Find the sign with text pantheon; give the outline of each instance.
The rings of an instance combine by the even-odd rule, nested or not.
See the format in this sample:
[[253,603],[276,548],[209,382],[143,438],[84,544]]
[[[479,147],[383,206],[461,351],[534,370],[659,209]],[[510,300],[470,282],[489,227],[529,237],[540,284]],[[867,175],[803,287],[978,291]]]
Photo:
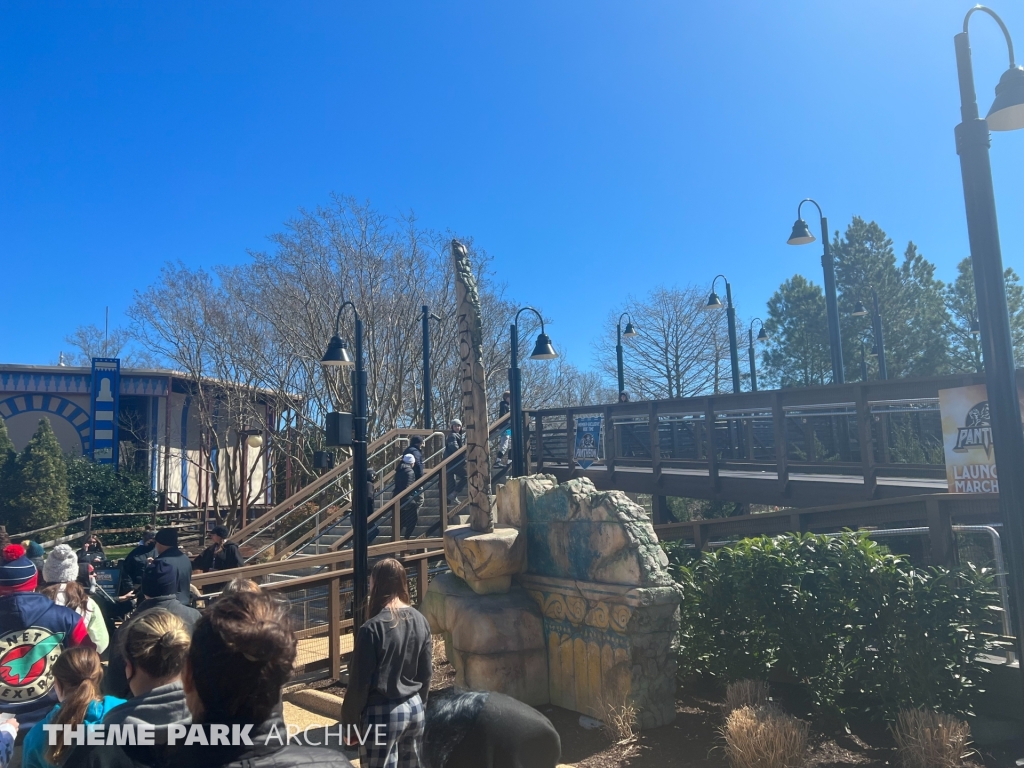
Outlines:
[[986,386],[980,384],[969,386],[939,390],[939,400],[948,490],[951,493],[969,494],[978,493],[998,493],[998,484]]

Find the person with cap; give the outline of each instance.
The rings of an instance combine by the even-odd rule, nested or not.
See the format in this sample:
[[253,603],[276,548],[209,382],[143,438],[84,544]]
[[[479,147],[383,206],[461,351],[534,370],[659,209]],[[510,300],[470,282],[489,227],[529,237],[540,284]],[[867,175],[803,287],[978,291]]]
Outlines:
[[121,568],[121,582],[120,591],[122,595],[129,592],[138,590],[141,586],[142,577],[146,566],[150,560],[154,559],[157,555],[155,548],[155,540],[156,532],[151,529],[147,529],[143,532],[140,544],[130,551],[124,559]]
[[[178,534],[175,528],[163,528],[156,532],[155,541],[156,559],[161,559],[171,563],[175,573],[175,593],[181,604],[187,606],[191,604],[191,586],[192,564],[190,558],[178,548]],[[145,584],[143,590],[147,597],[151,596],[145,591]]]
[[94,644],[98,653],[102,654],[109,645],[109,634],[104,616],[100,608],[78,581],[79,564],[75,553],[68,544],[59,544],[50,552],[43,566],[42,575],[47,586],[39,591],[57,604],[71,608],[85,620],[88,633]]
[[87,537],[77,555],[79,563],[86,563],[96,568],[101,568],[106,559],[104,551],[101,543],[97,536],[94,534]]
[[0,553],[0,708],[18,719],[20,732],[26,732],[46,715],[58,701],[53,685],[52,666],[64,650],[82,645],[93,647],[85,622],[79,614],[67,607],[58,605],[44,595],[35,592],[40,575],[19,544],[8,544]]
[[26,539],[20,543],[24,549],[29,560],[35,565],[38,572],[42,572],[45,555],[44,549],[39,543]]
[[414,469],[415,476],[417,480],[422,477],[424,470],[424,462],[422,452],[423,437],[415,434],[410,440],[409,444],[403,453],[410,454],[415,458]]
[[[461,420],[456,418],[451,421],[451,428],[446,438],[444,454],[445,458],[452,456],[465,445],[465,436]],[[457,503],[457,495],[464,476],[464,458],[449,464],[448,500],[449,504]]]
[[203,572],[217,571],[232,568],[242,567],[244,563],[237,544],[228,539],[229,533],[226,527],[222,525],[216,525],[211,532],[212,544],[208,547],[196,558],[192,560],[192,568]]
[[147,565],[142,580],[142,590],[146,598],[140,601],[135,611],[118,630],[110,647],[110,658],[107,673],[103,682],[103,692],[123,698],[130,698],[132,694],[126,677],[124,661],[124,640],[127,636],[128,629],[136,619],[150,610],[161,609],[168,611],[183,621],[187,632],[191,635],[196,622],[201,615],[199,611],[181,602],[177,595],[178,583],[178,573],[172,560],[163,558],[156,558]]
[[[418,521],[418,509],[422,501],[422,493],[418,490],[404,497],[400,504],[400,522],[402,534],[406,538],[410,537],[415,528]],[[415,466],[416,458],[410,453],[404,453],[396,470],[392,497],[395,498],[416,482]]]

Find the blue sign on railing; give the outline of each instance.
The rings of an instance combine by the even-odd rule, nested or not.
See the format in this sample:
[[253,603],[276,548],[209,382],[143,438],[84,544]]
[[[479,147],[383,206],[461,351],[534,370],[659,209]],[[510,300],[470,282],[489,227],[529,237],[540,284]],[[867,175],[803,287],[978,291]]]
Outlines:
[[576,439],[574,455],[575,462],[584,469],[589,468],[592,464],[600,459],[601,434],[603,423],[603,416],[594,416],[590,417],[576,417]]
[[92,436],[91,445],[93,462],[118,465],[118,421],[120,378],[120,368],[119,359],[92,358],[91,398],[91,420]]

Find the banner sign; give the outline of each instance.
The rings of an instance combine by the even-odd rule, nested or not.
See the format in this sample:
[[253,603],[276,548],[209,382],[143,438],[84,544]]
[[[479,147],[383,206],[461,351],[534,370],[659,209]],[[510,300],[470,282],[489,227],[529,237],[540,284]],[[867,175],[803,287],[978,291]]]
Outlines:
[[91,396],[91,448],[93,461],[100,464],[118,464],[118,418],[120,382],[119,359],[92,358]]
[[950,493],[968,494],[977,493],[999,493],[986,385],[979,384],[938,391],[948,489]]
[[589,468],[592,464],[600,459],[601,434],[603,423],[603,416],[576,417],[576,438],[574,454],[575,463],[584,469]]

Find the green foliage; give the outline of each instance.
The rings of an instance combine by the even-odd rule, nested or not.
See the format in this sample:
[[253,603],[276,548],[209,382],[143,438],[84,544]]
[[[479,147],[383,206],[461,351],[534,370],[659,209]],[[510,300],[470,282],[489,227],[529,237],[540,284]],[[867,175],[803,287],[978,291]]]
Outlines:
[[[17,476],[16,491],[11,504],[15,532],[21,532],[46,526],[68,520],[69,505],[67,472],[59,442],[53,432],[48,418],[40,419],[38,428],[17,461]],[[61,536],[61,530],[57,529],[52,535]]]
[[[972,263],[969,257],[962,260],[957,266],[958,274],[956,280],[945,288],[944,297],[947,314],[946,332],[949,338],[951,372],[984,372],[980,337],[971,332],[972,325],[978,318]],[[1024,366],[1024,288],[1013,269],[1007,267],[1004,276],[1014,355],[1018,367]]]
[[821,288],[800,275],[794,275],[773,294],[768,303],[768,318],[764,326],[770,338],[763,353],[764,374],[767,381],[776,382],[784,387],[820,385],[831,381],[831,363],[825,298]]
[[[86,514],[91,506],[93,510],[93,528],[123,528],[146,525],[156,499],[145,476],[124,470],[117,472],[112,465],[97,464],[83,457],[68,456],[66,460],[70,507],[69,518],[77,518]],[[139,513],[138,518],[102,518],[114,513]],[[133,534],[124,534],[130,539],[138,538]]]
[[915,569],[905,558],[885,553],[864,535],[850,533],[835,537],[808,535],[751,538],[703,556],[690,566],[680,551],[669,551],[673,570],[683,592],[680,663],[681,674],[711,676],[725,682],[747,678],[765,680],[770,671],[798,681],[806,690],[816,714],[836,723],[853,711],[891,720],[900,708],[926,707],[957,714],[969,711],[983,670],[977,656],[993,645],[978,632],[991,630],[991,620],[999,614],[990,574],[971,567]]
[[0,520],[8,521],[13,519],[13,511],[12,506],[14,497],[16,493],[17,475],[17,454],[8,433],[4,420],[0,416]]
[[668,508],[674,519],[681,522],[696,519],[724,518],[741,514],[743,505],[738,503],[713,500],[697,499],[678,497],[666,497]]
[[[912,242],[908,243],[902,261],[898,264],[892,241],[877,223],[854,217],[841,239],[837,232],[831,246],[835,257],[845,367],[853,371],[860,363],[860,339],[865,341],[869,350],[874,342],[871,326],[872,285],[878,294],[885,346],[888,378],[942,374],[948,371],[948,345],[945,333],[946,317],[942,282],[935,278],[935,266],[923,257]],[[867,317],[854,317],[852,313],[859,299],[870,310]],[[869,376],[875,377],[876,358],[869,360]]]

